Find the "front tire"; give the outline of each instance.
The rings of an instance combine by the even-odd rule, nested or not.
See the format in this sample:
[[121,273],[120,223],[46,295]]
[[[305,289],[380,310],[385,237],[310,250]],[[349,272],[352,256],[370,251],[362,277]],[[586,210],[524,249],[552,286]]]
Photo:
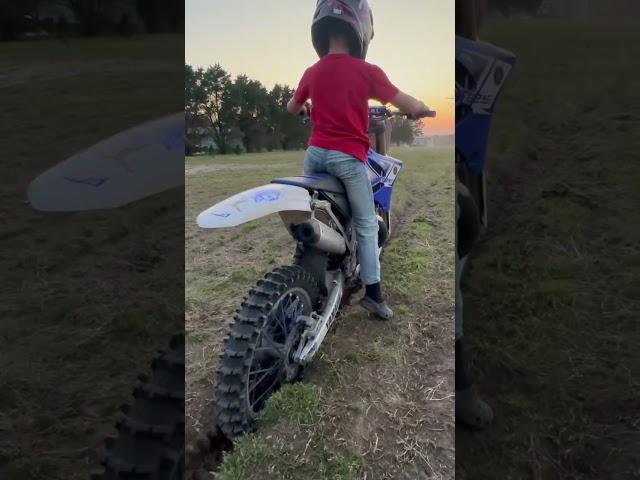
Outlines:
[[300,374],[301,367],[292,361],[293,353],[298,347],[302,325],[299,320],[302,315],[308,316],[314,309],[319,297],[317,281],[307,272],[296,265],[274,269],[251,290],[235,316],[221,354],[216,381],[216,409],[218,425],[227,438],[233,439],[252,430],[267,398],[284,383],[295,380]]

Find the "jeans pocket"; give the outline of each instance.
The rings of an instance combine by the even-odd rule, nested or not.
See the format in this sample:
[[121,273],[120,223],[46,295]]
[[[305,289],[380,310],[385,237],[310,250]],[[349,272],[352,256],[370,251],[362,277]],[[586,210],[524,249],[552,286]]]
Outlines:
[[344,154],[343,156],[330,158],[327,167],[329,173],[341,179],[352,179],[363,175],[366,176],[366,172],[364,170],[362,162],[354,158]]
[[322,149],[316,147],[310,146],[306,149],[303,165],[303,173],[308,175],[315,173],[321,170],[321,161],[323,153]]

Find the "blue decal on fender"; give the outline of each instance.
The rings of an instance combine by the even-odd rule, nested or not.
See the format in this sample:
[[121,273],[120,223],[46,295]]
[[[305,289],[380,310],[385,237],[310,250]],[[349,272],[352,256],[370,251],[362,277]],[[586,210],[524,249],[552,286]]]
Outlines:
[[81,178],[74,178],[63,176],[64,179],[70,182],[83,184],[95,187],[99,187],[103,185],[108,179],[107,177],[97,178],[93,177]]
[[259,203],[270,202],[277,200],[280,196],[280,192],[276,190],[268,190],[266,191],[261,191],[254,195],[253,199],[255,203]]
[[213,212],[212,215],[224,218],[227,218],[232,214],[228,213],[217,213]]

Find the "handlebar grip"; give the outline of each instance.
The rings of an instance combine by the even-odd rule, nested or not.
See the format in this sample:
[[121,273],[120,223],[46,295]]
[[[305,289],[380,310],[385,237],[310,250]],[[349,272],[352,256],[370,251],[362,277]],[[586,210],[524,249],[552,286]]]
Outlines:
[[436,112],[431,110],[427,110],[420,112],[416,115],[408,114],[406,115],[408,119],[413,120],[418,120],[418,119],[427,117],[432,118],[436,117]]

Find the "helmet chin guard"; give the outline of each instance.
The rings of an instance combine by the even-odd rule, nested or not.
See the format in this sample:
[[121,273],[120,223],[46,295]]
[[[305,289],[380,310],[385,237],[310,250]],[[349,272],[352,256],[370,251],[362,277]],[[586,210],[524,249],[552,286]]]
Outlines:
[[318,0],[313,19],[311,32],[313,45],[319,57],[325,56],[329,50],[329,39],[331,35],[343,34],[348,40],[350,52],[352,56],[365,60],[369,44],[374,35],[373,20],[372,12],[367,0]]

